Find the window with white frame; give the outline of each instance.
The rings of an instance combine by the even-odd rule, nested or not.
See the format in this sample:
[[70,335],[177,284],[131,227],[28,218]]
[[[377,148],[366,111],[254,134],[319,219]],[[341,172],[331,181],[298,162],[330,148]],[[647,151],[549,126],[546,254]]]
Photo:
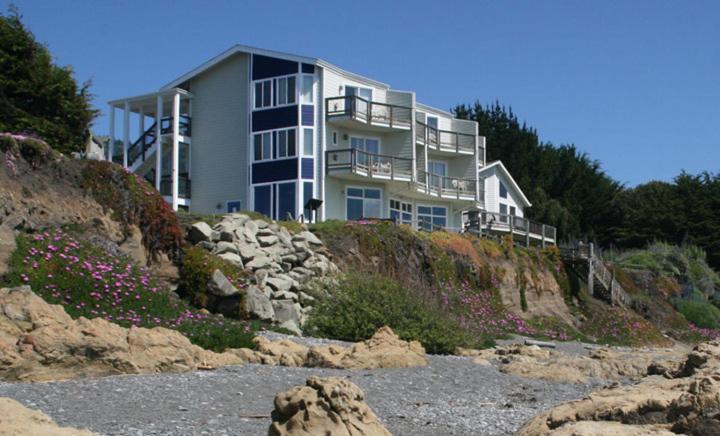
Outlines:
[[277,104],[280,105],[292,104],[296,102],[296,79],[293,75],[289,77],[286,77],[277,79]]
[[313,129],[309,128],[303,128],[303,154],[306,156],[313,156]]
[[353,86],[345,86],[345,94],[348,96],[358,96],[366,100],[371,101],[372,99],[372,88],[365,88]]
[[310,104],[313,103],[313,75],[302,75],[301,102],[306,103]]
[[404,202],[399,200],[391,199],[390,202],[390,218],[394,219],[396,223],[412,225],[413,214],[412,212],[413,208],[412,203]]
[[346,187],[346,220],[356,220],[362,218],[380,218],[382,213],[382,198],[381,189],[369,188]]
[[276,157],[279,158],[292,157],[296,155],[296,128],[290,129],[277,131]]
[[440,206],[424,206],[418,205],[417,210],[417,217],[420,229],[431,231],[447,227],[447,208]]
[[259,161],[272,159],[272,132],[265,132],[263,133],[258,133],[254,135],[254,160]]
[[264,80],[255,82],[254,91],[255,95],[254,102],[254,109],[272,107],[272,80]]

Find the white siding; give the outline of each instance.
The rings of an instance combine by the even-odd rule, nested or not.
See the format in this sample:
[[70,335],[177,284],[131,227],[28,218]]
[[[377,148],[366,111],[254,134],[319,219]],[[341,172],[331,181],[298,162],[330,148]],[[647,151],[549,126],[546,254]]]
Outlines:
[[[516,215],[520,217],[524,216],[523,206],[521,205],[522,201],[518,198],[518,194],[513,190],[509,182],[499,170],[498,172],[497,167],[492,169],[490,173],[485,180],[485,187],[486,191],[485,196],[485,209],[489,212],[499,213],[501,202],[508,205],[508,214],[509,212],[509,207],[512,206],[516,208]],[[501,179],[508,189],[508,199],[500,198],[500,183]]]
[[226,60],[193,79],[191,83],[191,90],[193,94],[192,141],[191,153],[192,157],[192,194],[191,211],[201,213],[226,212],[226,201],[241,200],[243,210],[249,207],[246,195],[247,188],[248,95],[248,55],[238,54]]

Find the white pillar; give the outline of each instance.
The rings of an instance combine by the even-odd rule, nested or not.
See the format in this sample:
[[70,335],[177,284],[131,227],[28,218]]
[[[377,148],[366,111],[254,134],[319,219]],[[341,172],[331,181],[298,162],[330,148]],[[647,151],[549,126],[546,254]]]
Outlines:
[[161,188],[162,170],[162,131],[161,124],[163,116],[163,103],[162,96],[158,94],[156,105],[156,139],[155,137],[156,147],[155,153],[156,159],[156,172],[155,187],[159,192]]
[[130,113],[129,102],[125,101],[124,105],[123,128],[123,167],[126,168],[128,167],[128,159],[129,135],[129,117]]
[[179,185],[179,128],[180,106],[180,96],[178,92],[173,95],[172,134],[172,207],[176,212],[178,209]]
[[114,105],[111,105],[109,115],[109,130],[110,140],[108,146],[108,151],[107,149],[108,154],[107,158],[111,163],[113,160],[114,149],[115,135],[115,109]]

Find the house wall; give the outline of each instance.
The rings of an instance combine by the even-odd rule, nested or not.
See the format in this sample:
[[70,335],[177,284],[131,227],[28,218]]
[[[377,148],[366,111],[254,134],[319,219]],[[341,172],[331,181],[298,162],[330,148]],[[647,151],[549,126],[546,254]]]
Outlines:
[[[489,212],[499,213],[501,202],[508,205],[508,214],[509,212],[509,207],[513,205],[516,209],[516,215],[520,217],[524,217],[524,211],[517,193],[512,189],[508,180],[496,168],[495,166],[485,180],[485,209]],[[501,179],[508,189],[508,198],[506,199],[499,197]]]
[[[243,209],[249,208],[247,194],[248,100],[248,54],[237,54],[191,80],[191,87],[194,98],[192,104],[192,128],[191,167],[192,194],[191,211],[199,213],[225,212],[227,201],[241,200]],[[219,203],[221,208],[217,209]]]

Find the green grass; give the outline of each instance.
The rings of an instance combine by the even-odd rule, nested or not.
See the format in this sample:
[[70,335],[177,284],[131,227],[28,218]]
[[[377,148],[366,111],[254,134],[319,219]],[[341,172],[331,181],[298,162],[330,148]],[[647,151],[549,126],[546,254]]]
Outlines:
[[185,302],[174,297],[153,278],[147,269],[139,266],[125,256],[109,253],[91,243],[79,240],[60,229],[32,235],[20,235],[17,239],[18,248],[10,260],[10,271],[4,278],[6,286],[30,285],[35,293],[51,304],[60,304],[74,319],[79,317],[94,318],[99,317],[126,327],[132,326],[151,327],[160,326],[177,330],[189,338],[191,342],[214,351],[221,351],[226,348],[253,347],[251,340],[257,330],[263,328],[261,324],[227,319],[198,312]]

